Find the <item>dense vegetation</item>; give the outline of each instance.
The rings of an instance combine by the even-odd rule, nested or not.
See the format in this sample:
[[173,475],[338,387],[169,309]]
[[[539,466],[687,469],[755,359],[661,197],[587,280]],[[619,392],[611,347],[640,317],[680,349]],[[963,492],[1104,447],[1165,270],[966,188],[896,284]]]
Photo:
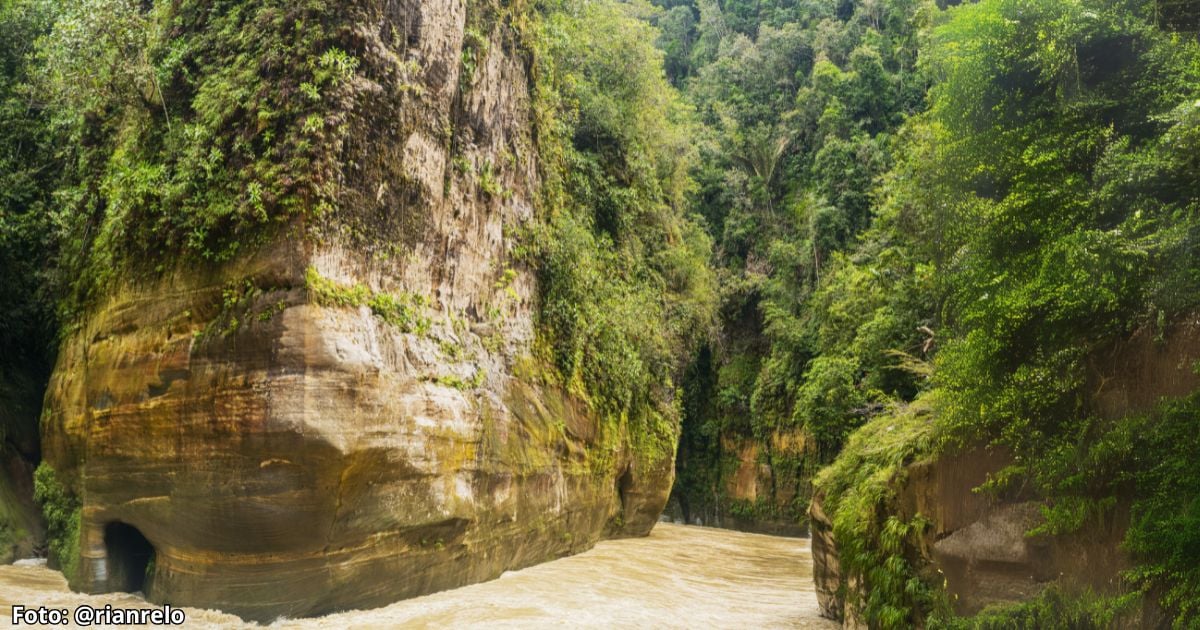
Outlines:
[[[1136,333],[1163,339],[1200,306],[1200,9],[1180,0],[657,0],[645,2],[547,0],[535,3],[470,2],[471,24],[506,20],[529,59],[542,179],[539,220],[521,233],[519,257],[539,271],[541,298],[539,354],[561,382],[607,415],[644,426],[648,452],[669,453],[675,416],[683,415],[676,496],[687,512],[802,523],[813,486],[825,495],[845,569],[863,588],[850,601],[872,625],[1109,625],[1141,595],[1153,599],[1180,627],[1200,624],[1200,474],[1195,470],[1200,403],[1193,395],[1115,420],[1098,416],[1089,382],[1096,358]],[[0,0],[0,364],[0,402],[17,378],[44,380],[57,336],[86,310],[116,272],[160,273],[169,260],[215,265],[233,260],[294,219],[338,214],[340,164],[329,147],[345,134],[346,89],[360,64],[331,4],[320,0],[285,3]],[[1127,504],[1132,516],[1126,544],[1135,562],[1121,598],[1051,592],[1022,607],[991,611],[970,623],[953,617],[938,588],[906,552],[925,525],[888,516],[898,474],[913,460],[980,444],[1004,446],[1015,459],[987,490],[1021,483],[1045,498],[1043,534],[1070,532]],[[746,445],[770,474],[770,491],[751,502],[728,494],[732,474]],[[69,499],[47,471],[39,483],[53,532],[71,531]],[[472,70],[485,52],[477,31],[462,60]],[[0,418],[10,450],[18,448],[12,423]]]
[[[905,627],[943,608],[902,551],[922,525],[884,518],[899,468],[915,458],[982,442],[1010,448],[1016,461],[993,485],[1029,483],[1046,498],[1044,533],[1068,532],[1114,508],[1117,496],[1136,495],[1128,544],[1139,566],[1127,576],[1130,588],[1153,596],[1183,624],[1195,622],[1198,583],[1192,533],[1196,475],[1184,467],[1192,448],[1169,437],[1195,429],[1194,403],[1180,402],[1134,420],[1102,421],[1091,406],[1088,364],[1139,329],[1161,336],[1200,304],[1196,250],[1200,216],[1198,15],[1190,4],[1136,1],[986,0],[948,8],[929,2],[664,2],[657,18],[670,74],[695,104],[707,129],[694,201],[717,245],[716,263],[721,280],[722,335],[700,354],[691,375],[678,491],[687,502],[721,501],[728,484],[730,438],[757,441],[774,478],[800,478],[791,516],[802,519],[804,480],[838,455],[851,432],[868,423],[817,485],[827,496],[845,569],[861,583],[865,599],[852,602],[874,626]],[[806,448],[793,458],[771,453],[781,431],[802,433]],[[1165,461],[1146,462],[1137,453],[1144,439]],[[1097,624],[1113,607],[1096,604]],[[789,507],[774,496],[766,511]]]
[[[1195,168],[1199,54],[1195,20],[1180,34],[1182,15],[1165,22],[1156,3],[999,1],[965,5],[940,16],[920,61],[932,84],[926,112],[909,120],[898,167],[881,185],[880,218],[894,217],[912,252],[934,267],[935,283],[929,304],[937,309],[940,349],[934,362],[932,386],[937,395],[934,445],[942,449],[979,441],[1007,446],[1017,459],[994,485],[1029,483],[1047,498],[1043,533],[1070,532],[1113,509],[1119,496],[1134,495],[1133,524],[1126,542],[1139,566],[1128,575],[1130,587],[1153,596],[1184,625],[1196,622],[1196,548],[1177,521],[1194,509],[1194,473],[1175,467],[1190,456],[1190,446],[1164,437],[1195,429],[1194,403],[1177,402],[1140,420],[1104,421],[1091,404],[1090,365],[1111,345],[1141,329],[1162,336],[1170,325],[1191,315],[1200,301],[1195,268],[1200,184]],[[867,611],[883,621],[921,615],[921,604],[905,595]],[[1142,460],[1128,425],[1135,422],[1166,464]],[[888,554],[876,546],[873,560],[883,564]],[[874,566],[862,568],[869,590]]]
[[693,122],[663,73],[662,54],[655,48],[652,27],[637,18],[634,8],[613,2],[577,3],[562,1],[544,5],[532,46],[537,53],[539,150],[546,176],[542,193],[545,218],[527,237],[527,254],[540,270],[542,352],[572,390],[588,398],[607,418],[626,418],[642,429],[635,436],[659,459],[674,450],[680,413],[675,392],[678,373],[703,332],[713,327],[715,300],[714,277],[707,263],[712,243],[687,211],[686,194],[694,185],[689,171],[696,155],[687,138]]
[[[704,346],[686,384],[686,427],[680,454],[678,497],[691,515],[731,513],[762,519],[801,521],[808,502],[808,480],[821,464],[830,461],[851,429],[888,399],[912,397],[922,377],[897,367],[894,351],[922,359],[927,336],[917,329],[932,324],[932,307],[923,297],[930,285],[930,270],[879,228],[870,246],[857,244],[873,228],[875,182],[893,167],[898,126],[923,107],[926,80],[917,67],[918,35],[936,9],[921,2],[723,2],[667,2],[656,18],[669,73],[693,104],[704,127],[698,143],[701,153],[693,202],[716,244],[722,333]],[[726,487],[737,456],[721,445],[754,444],[771,473],[770,493],[752,502],[727,495]],[[850,250],[874,257],[871,265],[856,265]]]
[[[35,463],[39,457],[37,420],[40,400],[53,356],[55,298],[51,285],[58,280],[46,264],[54,258],[56,247],[52,234],[56,225],[52,196],[61,168],[57,159],[47,116],[28,89],[31,69],[27,60],[36,38],[49,26],[46,13],[32,6],[7,1],[0,3],[0,108],[0,314],[0,463],[15,472]],[[0,555],[6,554],[10,545],[27,534],[20,507],[0,500]],[[0,480],[0,496],[16,496],[15,482],[6,473]]]

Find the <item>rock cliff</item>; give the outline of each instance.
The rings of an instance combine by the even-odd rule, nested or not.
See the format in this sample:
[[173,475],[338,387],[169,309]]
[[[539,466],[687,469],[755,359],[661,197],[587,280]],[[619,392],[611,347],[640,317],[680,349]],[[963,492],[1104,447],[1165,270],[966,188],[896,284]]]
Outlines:
[[[677,465],[681,481],[685,474],[710,475],[704,479],[712,485],[682,488],[677,483],[667,512],[676,521],[784,536],[805,536],[808,532],[806,520],[795,512],[808,501],[806,469],[806,436],[802,430],[790,429],[774,431],[762,441],[736,435],[722,436],[718,442],[720,455],[716,462],[706,461],[681,448]],[[689,465],[699,468],[700,472],[688,470]]]
[[[1052,584],[1072,592],[1118,593],[1121,585],[1120,572],[1130,567],[1127,555],[1120,547],[1128,521],[1128,504],[1117,509],[1115,518],[1091,521],[1079,531],[1059,536],[1030,536],[1026,533],[1041,523],[1041,502],[1034,496],[1018,493],[998,498],[973,491],[1012,461],[1004,452],[985,449],[970,449],[954,455],[916,462],[905,467],[898,478],[899,497],[888,514],[908,523],[919,516],[930,522],[916,545],[904,554],[932,581],[942,583],[957,615],[974,615],[990,605],[1027,601]],[[810,511],[813,532],[814,578],[823,616],[843,621],[848,627],[867,627],[852,607],[847,605],[842,588],[855,589],[853,583],[844,585],[832,523],[823,506],[824,496],[816,496]]]
[[[1133,566],[1124,545],[1135,489],[1127,489],[1110,512],[1085,519],[1079,530],[1059,535],[1027,535],[1042,522],[1043,499],[1026,487],[1015,487],[998,494],[975,491],[1014,461],[1009,453],[999,448],[968,447],[958,451],[905,462],[886,481],[896,492],[879,521],[894,517],[905,523],[921,518],[928,523],[914,544],[908,544],[901,555],[933,583],[943,586],[956,615],[974,615],[989,606],[1027,602],[1052,585],[1067,593],[1119,594],[1123,591],[1122,573]],[[1191,368],[1200,355],[1200,323],[1193,317],[1176,323],[1158,334],[1147,328],[1094,354],[1089,364],[1089,407],[1097,417],[1108,420],[1150,411],[1161,399],[1182,397],[1200,389],[1200,376]],[[818,492],[810,507],[815,582],[822,614],[852,627],[867,626],[845,596],[859,587],[844,577],[832,520],[826,509],[829,498]],[[1122,621],[1146,628],[1169,625],[1155,602],[1148,601]]]
[[42,433],[44,460],[79,509],[77,545],[69,540],[56,559],[74,588],[92,592],[144,589],[151,601],[225,610],[260,621],[366,607],[496,577],[502,572],[587,549],[603,536],[644,535],[653,527],[672,487],[673,453],[638,447],[628,420],[604,421],[534,356],[537,278],[511,255],[519,227],[533,217],[540,172],[531,108],[530,63],[505,19],[481,18],[473,4],[457,0],[368,0],[339,3],[336,31],[358,61],[332,125],[345,132],[324,141],[336,167],[337,211],[328,216],[301,214],[267,231],[261,245],[213,268],[180,263],[155,276],[132,274],[117,281],[64,341],[46,396]]

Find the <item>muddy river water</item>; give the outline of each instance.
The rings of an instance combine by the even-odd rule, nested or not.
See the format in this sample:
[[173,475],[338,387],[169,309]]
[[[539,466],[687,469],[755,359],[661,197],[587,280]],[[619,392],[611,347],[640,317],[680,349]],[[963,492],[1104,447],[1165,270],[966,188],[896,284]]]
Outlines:
[[[820,618],[813,588],[808,540],[740,533],[731,531],[660,523],[648,538],[601,542],[589,552],[503,575],[497,580],[400,602],[376,610],[351,611],[316,619],[274,621],[271,628],[524,628],[836,628],[836,624]],[[78,606],[134,608],[150,606],[138,596],[127,594],[88,596],[69,592],[62,575],[33,560],[0,567],[0,626],[11,621],[13,605],[74,610]],[[229,614],[184,608],[188,628],[257,628]]]

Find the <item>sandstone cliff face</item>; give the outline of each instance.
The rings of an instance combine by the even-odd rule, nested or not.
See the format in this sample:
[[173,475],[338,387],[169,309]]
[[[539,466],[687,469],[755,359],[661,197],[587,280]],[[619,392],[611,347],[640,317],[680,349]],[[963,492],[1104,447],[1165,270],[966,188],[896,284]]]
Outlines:
[[[735,529],[779,535],[804,536],[807,532],[806,524],[795,516],[793,506],[805,501],[802,478],[788,467],[789,463],[794,467],[807,456],[808,443],[803,430],[774,430],[767,439],[770,455],[766,454],[762,445],[750,440],[729,439],[721,444],[724,451],[736,454],[737,467],[726,483],[726,496],[743,505],[768,505],[770,514],[736,512],[724,515],[724,524]],[[770,461],[778,462],[774,468]]]
[[[1013,462],[1010,454],[998,449],[970,448],[958,453],[909,464],[893,480],[899,495],[889,512],[906,522],[919,515],[930,521],[919,548],[906,550],[910,560],[923,568],[932,581],[942,581],[957,614],[972,615],[992,605],[1027,601],[1052,584],[1069,592],[1120,593],[1121,572],[1131,567],[1130,557],[1121,546],[1127,531],[1131,496],[1123,497],[1108,518],[1089,519],[1080,530],[1066,535],[1029,537],[1025,534],[1042,522],[1040,497],[1020,488],[998,497],[973,491]],[[1153,331],[1142,330],[1129,339],[1095,355],[1088,380],[1093,385],[1089,405],[1100,418],[1113,419],[1150,410],[1161,398],[1185,396],[1200,387],[1200,378],[1191,367],[1200,356],[1200,324],[1194,318],[1174,324],[1157,338]],[[831,520],[824,510],[824,497],[817,495],[810,506],[815,585],[823,615],[842,621],[848,627],[866,626],[842,595],[857,585],[844,582]],[[1142,628],[1167,625],[1161,612],[1150,602],[1131,619]]]
[[96,592],[143,587],[152,601],[225,610],[256,621],[366,607],[499,576],[502,572],[583,550],[603,536],[648,534],[666,501],[673,475],[673,454],[634,449],[626,423],[605,421],[558,386],[532,354],[536,288],[534,274],[511,260],[512,229],[531,219],[539,182],[526,66],[503,24],[482,24],[486,54],[464,75],[463,53],[470,15],[462,0],[382,0],[344,4],[349,36],[361,63],[346,97],[351,102],[338,158],[345,167],[339,214],[320,223],[300,218],[275,233],[261,249],[212,271],[181,266],[157,281],[128,281],[110,294],[65,341],[48,390],[42,430],[44,457],[82,504],[77,558],[58,558],[74,588]]
[[[721,464],[715,475],[718,486],[711,496],[699,497],[678,487],[667,511],[671,517],[682,522],[783,536],[805,536],[809,531],[802,515],[798,519],[796,506],[802,506],[809,500],[804,488],[808,479],[795,470],[808,457],[806,436],[802,430],[790,429],[771,432],[766,439],[770,452],[756,439],[730,435],[720,437]],[[705,462],[692,464],[683,453],[677,462],[681,470],[688,465],[705,466]]]
[[809,512],[814,584],[821,615],[827,618],[842,621],[847,625],[852,627],[856,625],[854,611],[848,610],[842,593],[843,581],[831,519],[824,509],[824,497],[818,493],[811,502]]
[[[1120,547],[1128,522],[1128,504],[1118,506],[1115,518],[1091,521],[1078,531],[1067,535],[1029,537],[1026,533],[1042,522],[1040,501],[1035,496],[1019,494],[997,498],[973,491],[1012,461],[1005,452],[980,448],[908,465],[898,477],[899,497],[888,513],[908,522],[920,515],[930,522],[917,547],[906,550],[906,557],[920,567],[931,583],[942,583],[957,615],[973,615],[992,604],[1009,604],[1030,600],[1052,583],[1071,592],[1120,593],[1121,571],[1130,568],[1128,556]],[[824,497],[817,495],[810,509],[815,586],[823,616],[843,621],[845,627],[868,627],[844,598],[844,591],[858,588],[854,582],[844,583],[832,522],[823,507]]]

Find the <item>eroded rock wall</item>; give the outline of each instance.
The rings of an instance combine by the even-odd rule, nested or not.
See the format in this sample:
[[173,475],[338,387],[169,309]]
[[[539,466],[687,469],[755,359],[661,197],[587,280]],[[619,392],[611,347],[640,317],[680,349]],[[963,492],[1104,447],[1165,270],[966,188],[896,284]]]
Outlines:
[[718,441],[720,457],[714,462],[699,457],[691,458],[682,448],[677,467],[683,472],[689,465],[708,469],[715,487],[676,488],[668,509],[669,517],[679,522],[781,536],[806,536],[809,530],[802,511],[809,498],[806,489],[808,479],[800,471],[808,457],[806,436],[802,430],[788,429],[770,432],[764,440],[735,435],[721,436]]
[[[647,534],[665,504],[673,476],[673,454],[635,449],[626,423],[603,419],[561,388],[534,353],[535,276],[511,257],[514,229],[532,219],[538,183],[526,61],[504,21],[479,21],[461,0],[376,0],[345,3],[346,37],[361,63],[347,92],[345,133],[334,146],[343,169],[339,206],[330,217],[297,219],[276,231],[259,250],[210,271],[183,264],[160,280],[128,280],[117,286],[65,341],[48,392],[42,429],[44,458],[82,504],[77,563],[60,558],[73,588],[94,592],[126,589],[140,565],[116,538],[115,522],[134,527],[154,549],[144,586],[151,601],[225,610],[257,621],[359,608],[498,577],[502,572],[587,549],[603,536]],[[469,74],[463,62],[465,45],[475,46]]]
[[[905,555],[931,583],[942,585],[957,615],[974,615],[988,606],[1017,603],[1031,599],[1052,584],[1073,592],[1088,592],[1115,595],[1121,591],[1121,572],[1130,568],[1129,558],[1121,546],[1128,523],[1128,503],[1116,506],[1113,517],[1090,520],[1077,532],[1056,536],[1031,536],[1027,533],[1042,522],[1040,499],[1020,490],[999,496],[974,491],[1013,461],[1007,453],[997,449],[969,448],[957,453],[907,465],[895,479],[899,495],[886,514],[907,523],[920,516],[929,522],[917,547],[906,549]],[[868,627],[866,623],[845,599],[843,589],[857,589],[855,582],[845,583],[831,518],[824,510],[825,497],[817,494],[810,508],[815,586],[823,616],[842,621],[846,627]]]
[[[974,447],[931,459],[910,463],[894,479],[898,497],[888,511],[906,523],[919,515],[929,521],[918,548],[908,549],[906,555],[935,583],[941,581],[957,615],[973,615],[988,606],[1028,601],[1053,584],[1069,592],[1115,595],[1122,591],[1122,573],[1133,565],[1122,545],[1129,522],[1131,495],[1123,496],[1108,514],[1088,519],[1078,531],[1058,536],[1026,534],[1043,521],[1041,498],[1027,488],[1017,487],[999,495],[974,491],[1013,462],[1011,454],[1001,449]],[[1113,419],[1149,411],[1162,399],[1188,395],[1200,387],[1200,377],[1192,367],[1200,357],[1200,323],[1192,316],[1159,331],[1145,329],[1093,355],[1089,370],[1090,408],[1100,418]],[[830,516],[824,510],[824,497],[818,494],[810,507],[815,585],[823,615],[853,627],[866,625],[846,603],[843,590],[858,588],[853,583],[845,584]],[[1166,626],[1162,612],[1150,601],[1126,621],[1142,627]]]

